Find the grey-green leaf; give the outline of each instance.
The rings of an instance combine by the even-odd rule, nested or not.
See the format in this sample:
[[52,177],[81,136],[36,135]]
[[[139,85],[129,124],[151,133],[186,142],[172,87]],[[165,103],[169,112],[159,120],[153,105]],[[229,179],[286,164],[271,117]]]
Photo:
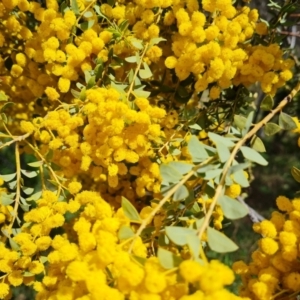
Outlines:
[[190,235],[196,235],[197,231],[192,229],[181,227],[174,226],[170,226],[165,228],[166,232],[167,235],[172,242],[179,246],[183,246],[187,244],[187,236]]
[[127,226],[122,226],[119,231],[118,234],[119,241],[120,240],[125,240],[130,238],[134,236],[135,234],[131,228]]
[[221,253],[235,252],[239,247],[231,240],[225,235],[219,231],[214,229],[215,228],[208,227],[207,231],[208,243],[210,249],[216,252]]
[[195,135],[192,135],[188,143],[188,149],[191,156],[193,162],[201,162],[208,158],[209,157],[203,145],[198,139]]
[[173,183],[177,182],[182,178],[182,174],[178,171],[171,165],[167,164],[161,164],[160,167],[160,174],[163,180],[163,183]]
[[2,178],[5,182],[9,182],[10,181],[16,177],[16,173],[12,173],[14,174],[4,174],[6,175],[2,174],[1,173],[0,178]]
[[158,249],[157,256],[162,267],[166,269],[171,269],[179,266],[182,261],[182,258],[177,256],[172,252],[160,247]]
[[227,138],[220,135],[216,134],[212,132],[209,132],[208,135],[211,140],[215,143],[218,144],[216,143],[221,143],[225,145],[227,147],[232,147],[234,146],[234,142],[232,142],[230,138]]
[[188,197],[189,196],[189,192],[186,186],[185,185],[181,185],[176,191],[173,196],[173,201],[179,201],[184,199]]
[[215,142],[217,151],[219,158],[219,159],[222,163],[226,162],[229,158],[230,156],[230,152],[226,145],[222,144],[224,143],[219,142]]
[[238,201],[229,197],[230,196],[224,195],[220,197],[219,196],[218,203],[221,207],[224,214],[226,218],[233,220],[238,219],[245,217],[248,213],[248,211],[247,207]]
[[193,164],[188,163],[180,161],[172,161],[167,164],[173,167],[179,172],[183,175],[189,172],[194,166]]
[[136,209],[131,202],[124,197],[122,197],[122,201],[121,206],[122,204],[123,211],[126,217],[130,219],[131,221],[140,223],[141,222],[141,218],[140,218],[139,214]]
[[266,166],[268,163],[263,156],[253,149],[249,148],[250,147],[243,146],[242,148],[241,146],[241,151],[244,157],[249,160],[261,165]]

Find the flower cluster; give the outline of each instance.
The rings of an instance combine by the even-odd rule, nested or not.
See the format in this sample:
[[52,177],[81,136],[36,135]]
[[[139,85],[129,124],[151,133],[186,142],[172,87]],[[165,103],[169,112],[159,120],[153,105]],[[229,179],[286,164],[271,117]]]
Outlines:
[[[68,179],[81,174],[88,174],[94,182],[106,188],[102,193],[112,193],[117,190],[124,190],[119,195],[123,194],[128,198],[134,200],[134,196],[143,197],[147,190],[158,194],[160,190],[160,182],[159,165],[149,159],[154,157],[153,147],[161,145],[164,133],[160,125],[166,114],[165,110],[155,106],[150,105],[148,100],[144,98],[136,98],[134,103],[138,109],[131,109],[123,99],[119,92],[114,89],[97,88],[86,91],[86,102],[81,105],[79,114],[71,115],[69,111],[62,109],[50,112],[43,120],[36,121],[35,138],[42,143],[44,153],[50,149],[54,152],[53,161],[61,167],[63,175]],[[132,178],[136,178],[134,187]],[[22,130],[26,131],[23,125]]]
[[292,200],[280,195],[276,200],[279,211],[274,211],[271,216],[270,220],[265,220],[259,223],[255,223],[253,227],[254,231],[262,235],[262,237],[259,241],[259,248],[252,253],[252,260],[248,265],[241,261],[235,262],[232,269],[243,278],[243,286],[239,294],[248,297],[254,300],[261,300],[270,299],[279,295],[289,297],[299,294],[300,288],[300,280],[299,253],[300,229],[299,225],[300,215],[300,199],[296,198]]
[[[157,257],[147,258],[147,248],[140,238],[136,239],[132,250],[133,256],[128,252],[128,245],[132,239],[123,239],[119,229],[125,228],[134,230],[134,226],[130,225],[130,221],[124,214],[122,209],[115,210],[95,192],[84,191],[77,194],[67,202],[59,200],[53,192],[45,191],[42,196],[37,202],[37,207],[24,214],[25,222],[20,232],[11,239],[15,250],[8,249],[1,243],[0,265],[3,281],[0,286],[0,298],[9,299],[10,293],[8,285],[17,286],[24,284],[32,287],[37,292],[36,299],[47,299],[65,297],[69,299],[100,299],[123,300],[127,297],[137,300],[156,299],[172,300],[208,299],[243,299],[228,292],[224,287],[233,283],[234,277],[233,270],[217,261],[207,263],[188,260],[184,261],[174,270],[167,270],[162,267]],[[48,235],[53,228],[64,228],[65,234]],[[64,223],[65,218],[69,218],[69,223]]]

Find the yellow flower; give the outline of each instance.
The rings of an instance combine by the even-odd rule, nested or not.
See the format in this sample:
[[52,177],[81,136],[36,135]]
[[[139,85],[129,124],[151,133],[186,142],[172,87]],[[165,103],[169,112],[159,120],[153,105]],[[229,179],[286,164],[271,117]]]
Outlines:
[[0,298],[3,299],[8,295],[10,291],[9,286],[8,284],[1,282],[0,285]]
[[279,247],[278,248],[278,243],[271,238],[267,237],[266,237],[260,240],[260,247],[263,252],[268,255],[272,255],[276,253]]
[[61,77],[58,82],[58,87],[61,93],[67,93],[69,91],[70,87],[70,80],[66,78],[63,78]]
[[278,196],[276,200],[277,207],[282,211],[284,211],[288,212],[292,211],[293,207],[291,202],[287,197],[283,196]]
[[58,100],[60,95],[59,94],[56,90],[57,89],[50,87],[48,87],[45,89],[45,93],[47,96],[51,101],[55,101]]

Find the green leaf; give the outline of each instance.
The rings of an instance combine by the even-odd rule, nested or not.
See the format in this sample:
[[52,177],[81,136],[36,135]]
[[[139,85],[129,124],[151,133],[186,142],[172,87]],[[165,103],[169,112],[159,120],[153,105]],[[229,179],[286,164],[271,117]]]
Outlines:
[[239,115],[234,115],[234,122],[237,127],[241,130],[245,128],[246,122],[247,119],[243,116]]
[[235,145],[234,142],[232,142],[230,138],[227,138],[219,135],[212,132],[209,132],[208,135],[211,141],[213,141],[215,144],[220,143],[221,143],[227,147],[233,147]]
[[9,238],[9,242],[11,249],[15,251],[19,251],[20,250],[20,246],[11,238]]
[[152,77],[153,73],[152,75],[152,72],[149,67],[148,64],[146,64],[145,62],[143,63],[144,69],[140,69],[139,72],[139,76],[143,79],[147,79],[151,77]]
[[137,63],[137,56],[129,56],[131,57],[126,57],[125,60],[126,61],[130,63]]
[[159,43],[162,41],[166,41],[167,40],[161,37],[154,37],[156,38],[152,38],[150,41],[150,46],[149,44],[150,47]]
[[21,173],[25,176],[29,178],[33,178],[37,176],[39,174],[39,170],[35,171],[32,171],[21,169]]
[[201,126],[195,123],[188,126],[188,127],[192,129],[198,130],[202,130]]
[[196,235],[188,235],[187,238],[187,244],[194,258],[198,258],[199,257],[200,249],[200,242],[201,244],[199,237]]
[[280,126],[277,125],[277,124],[270,122],[266,124],[265,124],[264,128],[264,132],[266,135],[267,136],[271,136],[275,134],[281,130]]
[[253,149],[259,152],[266,152],[265,146],[264,145],[262,141],[259,137],[255,135],[255,136],[252,137],[250,144]]
[[42,161],[37,161],[29,163],[26,165],[33,167],[39,167],[43,165],[45,163]]
[[85,88],[89,89],[95,86],[96,84],[96,76],[94,75],[95,76],[91,76],[87,84],[87,87]]
[[8,96],[2,92],[0,92],[0,101],[7,101],[8,100]]
[[273,97],[269,95],[268,95],[263,99],[262,103],[261,101],[260,109],[265,111],[269,111],[273,108],[274,102]]
[[245,217],[248,213],[248,211],[247,207],[238,201],[227,196],[228,195],[224,195],[220,197],[219,196],[218,203],[221,207],[224,214],[226,218],[233,220],[238,219]]
[[134,259],[133,260],[141,266],[144,266],[147,260],[146,258],[137,256],[135,255],[130,256]]
[[187,244],[187,236],[190,235],[196,235],[197,233],[197,231],[192,229],[181,227],[173,226],[169,226],[165,228],[165,231],[170,240],[174,243],[179,246],[183,246]]
[[141,218],[140,218],[139,214],[136,209],[129,200],[128,200],[124,197],[122,197],[122,201],[121,205],[124,213],[126,217],[130,219],[132,221],[140,223],[141,222]]
[[287,130],[292,130],[298,127],[294,121],[291,116],[283,112],[281,112],[279,116],[279,125],[282,129]]
[[173,167],[179,172],[183,175],[187,173],[192,170],[192,169],[194,166],[193,164],[185,163],[187,162],[177,161],[172,161],[167,164]]
[[27,197],[27,201],[35,201],[39,200],[42,196],[42,191],[39,191],[35,193],[28,198]]
[[291,173],[293,177],[296,181],[300,183],[300,170],[297,168],[293,166],[291,170]]
[[142,43],[142,40],[136,39],[134,39],[134,38],[130,40],[131,44],[136,48],[139,50],[143,49],[144,47]]
[[1,205],[6,206],[7,206],[13,203],[15,201],[9,197],[9,196],[5,194],[1,194],[0,199],[0,201]]
[[242,131],[242,135],[245,135],[249,130],[252,124],[252,122],[254,115],[254,111],[251,111],[248,115],[246,122],[245,127]]
[[243,170],[249,167],[250,165],[250,163],[249,162],[243,163],[237,163],[234,159],[234,161],[233,165],[229,168],[228,174],[230,175],[241,170]]
[[182,174],[178,171],[172,166],[168,164],[161,164],[160,167],[160,174],[163,180],[163,183],[173,183],[177,182],[182,178]]
[[233,174],[233,178],[235,182],[239,184],[243,187],[249,187],[249,182],[244,173],[243,170],[239,170],[237,171]]
[[80,11],[78,5],[77,0],[71,0],[71,7],[73,11],[75,14],[75,15],[79,15],[80,13]]
[[177,256],[172,252],[164,249],[164,248],[159,247],[158,249],[157,256],[162,267],[166,269],[171,269],[179,266],[182,261],[182,258]]
[[212,170],[209,170],[205,172],[205,176],[204,179],[209,180],[213,179],[221,175],[223,171],[223,169],[216,169]]
[[22,189],[22,190],[26,195],[30,195],[34,192],[34,188],[28,187],[23,186]]
[[20,208],[21,207],[23,211],[28,212],[30,208],[30,205],[28,205],[20,204]]
[[151,92],[146,91],[139,89],[135,89],[133,92],[133,93],[135,96],[136,97],[148,98],[151,94]]
[[245,158],[256,163],[261,165],[265,166],[269,163],[263,158],[263,156],[253,149],[250,148],[245,146],[243,146],[240,148],[242,153]]
[[217,154],[218,152],[219,159],[222,163],[226,162],[229,158],[230,156],[230,152],[228,148],[223,144],[224,143],[219,142],[214,143],[216,144]]
[[46,256],[39,256],[39,259],[42,264],[44,264],[48,261],[48,257]]
[[118,234],[119,241],[120,240],[125,240],[130,238],[134,236],[135,234],[131,228],[127,226],[122,226],[119,231]]
[[179,201],[184,199],[188,197],[189,196],[189,192],[186,186],[184,185],[183,185],[179,187],[174,194],[172,199],[174,200],[172,201]]
[[226,253],[236,251],[239,247],[231,240],[225,235],[219,231],[215,230],[214,228],[208,227],[207,232],[208,244],[211,250],[216,252],[219,253]]
[[88,20],[90,21],[86,21],[79,24],[79,27],[84,31],[88,30],[89,29],[94,25],[95,21],[96,20]]
[[12,173],[14,174],[7,174],[3,175],[5,174],[0,174],[0,178],[2,178],[5,182],[9,182],[10,181],[16,177],[16,173]]
[[93,16],[93,13],[91,11],[86,11],[83,15],[85,18],[89,18]]
[[195,135],[192,135],[188,143],[188,149],[191,156],[193,162],[202,162],[209,157],[205,149],[202,144]]

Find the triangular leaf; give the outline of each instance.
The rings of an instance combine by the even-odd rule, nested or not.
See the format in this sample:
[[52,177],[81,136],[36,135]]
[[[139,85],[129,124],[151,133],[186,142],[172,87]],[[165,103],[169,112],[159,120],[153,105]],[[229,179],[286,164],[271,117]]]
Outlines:
[[251,147],[255,150],[259,152],[266,152],[265,146],[264,145],[262,141],[259,137],[255,135],[251,140],[250,145],[251,143]]
[[273,97],[269,95],[267,95],[263,100],[260,106],[260,109],[266,111],[270,111],[272,108],[274,104]]
[[277,124],[270,122],[271,123],[267,123],[264,127],[264,132],[267,136],[271,136],[275,134],[281,130],[280,126],[277,125]]
[[279,125],[282,129],[287,130],[293,130],[293,129],[297,128],[297,126],[292,117],[289,115],[283,112],[281,112],[279,116]]
[[119,231],[118,234],[119,241],[120,240],[125,240],[130,238],[134,236],[135,234],[131,228],[127,226],[122,226]]
[[215,228],[208,227],[207,232],[208,244],[211,250],[212,250],[219,253],[226,253],[236,251],[239,247],[231,240],[225,235],[219,231],[214,229]]

